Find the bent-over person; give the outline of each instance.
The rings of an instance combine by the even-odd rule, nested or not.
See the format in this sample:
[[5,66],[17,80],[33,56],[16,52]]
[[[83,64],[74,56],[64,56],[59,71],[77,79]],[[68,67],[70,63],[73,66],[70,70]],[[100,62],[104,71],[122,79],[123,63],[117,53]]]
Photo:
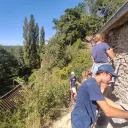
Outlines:
[[115,103],[111,100],[107,98],[104,96],[103,95],[100,89],[101,83],[108,85],[108,83],[111,79],[113,77],[118,77],[118,74],[114,73],[114,70],[112,66],[108,64],[104,64],[106,65],[101,65],[98,69],[98,70],[95,76],[83,82],[78,91],[76,102],[76,104],[71,114],[71,118],[72,128],[91,128],[91,126],[95,120],[96,118],[96,110],[98,105],[101,109],[102,109],[106,116],[111,117],[124,118],[128,118],[128,112],[125,111],[120,105]]

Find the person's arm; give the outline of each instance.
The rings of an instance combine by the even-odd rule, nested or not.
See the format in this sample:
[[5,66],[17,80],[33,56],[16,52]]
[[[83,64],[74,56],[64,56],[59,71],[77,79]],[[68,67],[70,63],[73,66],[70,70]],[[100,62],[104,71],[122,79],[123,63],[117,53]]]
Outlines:
[[106,102],[111,106],[117,108],[121,110],[124,110],[120,105],[105,97]]
[[77,80],[76,83],[77,85],[81,85],[81,82],[80,84]]
[[96,101],[97,103],[103,111],[104,112],[106,116],[110,117],[123,118],[128,118],[128,112],[121,110],[109,105],[106,100],[101,100],[103,101]]
[[75,76],[76,82],[75,81],[76,87],[76,91],[78,88],[78,84],[80,86],[81,85],[78,81],[76,77]]
[[92,56],[91,57],[94,64],[94,60]]
[[115,55],[112,48],[111,48],[106,51],[109,57],[113,60],[114,60],[115,56]]

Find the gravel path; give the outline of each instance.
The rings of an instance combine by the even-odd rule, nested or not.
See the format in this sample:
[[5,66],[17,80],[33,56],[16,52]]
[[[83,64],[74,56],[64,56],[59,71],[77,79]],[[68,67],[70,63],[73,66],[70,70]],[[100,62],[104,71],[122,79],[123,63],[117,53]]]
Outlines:
[[74,105],[72,105],[67,111],[67,112],[63,114],[63,116],[58,119],[58,120],[54,122],[52,126],[49,128],[72,128],[71,125],[71,114],[72,110],[74,107]]
[[[128,128],[128,120],[116,118],[110,118],[105,116],[103,112],[102,112],[99,117],[96,125],[95,128]],[[53,123],[51,127],[49,128],[72,128],[71,125],[71,113],[74,106],[73,104],[67,111],[67,112],[64,113],[62,117],[61,117],[57,120],[54,122]]]

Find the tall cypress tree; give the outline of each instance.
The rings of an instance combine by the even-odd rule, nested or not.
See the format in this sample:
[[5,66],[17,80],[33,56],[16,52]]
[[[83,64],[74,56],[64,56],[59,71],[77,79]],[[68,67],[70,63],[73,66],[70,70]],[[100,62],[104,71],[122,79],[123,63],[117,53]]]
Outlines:
[[29,30],[29,39],[30,47],[29,45],[30,50],[30,54],[29,58],[30,62],[30,67],[33,69],[38,67],[37,64],[37,59],[38,61],[37,56],[38,56],[37,47],[36,42],[37,44],[36,39],[37,39],[36,34],[35,20],[33,15],[30,15]]
[[40,49],[39,47],[40,51],[40,58],[42,58],[45,51],[44,47],[45,43],[45,34],[44,27],[41,27],[40,34]]
[[27,66],[31,65],[29,63],[29,41],[28,37],[29,29],[27,18],[25,16],[24,20],[23,33],[24,42],[23,40],[24,48],[24,62],[26,66]]
[[[25,64],[31,69],[39,68],[40,63],[39,52],[38,53],[39,49],[38,51],[39,45],[39,28],[37,23],[35,26],[35,20],[33,15],[30,15],[30,20],[28,24],[26,26],[26,17],[24,23],[23,31],[24,43],[25,41],[24,45],[25,49],[24,47],[24,54]],[[27,33],[26,31],[27,29]]]
[[36,57],[36,64],[37,68],[40,67],[40,58],[39,45],[39,30],[38,23],[36,23],[35,28],[35,37],[36,47],[35,51],[38,53],[34,56]]
[[45,36],[44,27],[42,27],[40,33],[40,46],[43,46],[45,43]]
[[[27,41],[28,41],[28,22],[26,17],[25,16],[24,20],[23,33],[24,40]],[[27,43],[28,42],[26,42],[26,43]],[[25,45],[26,45],[26,44],[25,43]]]
[[36,42],[39,46],[39,30],[38,23],[36,23],[35,28],[35,36]]

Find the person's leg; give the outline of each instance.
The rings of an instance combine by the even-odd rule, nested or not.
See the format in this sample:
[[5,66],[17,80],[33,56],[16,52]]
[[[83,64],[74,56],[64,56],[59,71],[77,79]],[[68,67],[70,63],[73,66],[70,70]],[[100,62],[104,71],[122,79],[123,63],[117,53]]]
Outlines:
[[74,98],[73,93],[72,89],[71,88],[70,93],[71,103],[73,100],[73,96]]
[[73,95],[74,102],[76,100],[77,92],[75,87],[73,87],[72,89]]
[[77,93],[78,92],[74,93],[74,99],[76,102]]

